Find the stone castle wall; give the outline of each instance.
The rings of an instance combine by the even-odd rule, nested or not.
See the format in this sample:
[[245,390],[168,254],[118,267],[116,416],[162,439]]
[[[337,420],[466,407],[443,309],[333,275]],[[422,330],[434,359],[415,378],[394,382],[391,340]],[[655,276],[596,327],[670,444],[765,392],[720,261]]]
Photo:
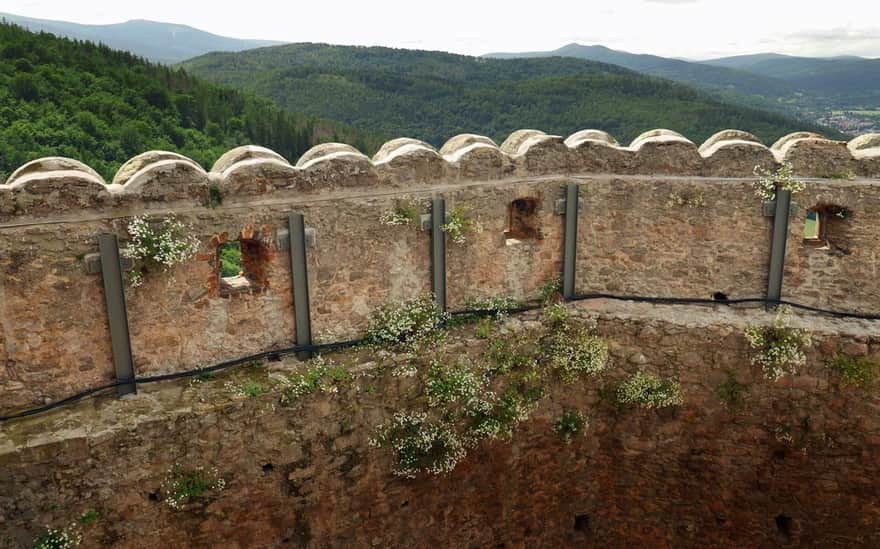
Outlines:
[[[880,204],[880,136],[863,136],[847,144],[804,133],[789,135],[768,148],[743,131],[722,131],[699,147],[667,129],[648,132],[624,148],[603,132],[587,130],[565,138],[521,129],[499,147],[483,136],[457,135],[439,150],[409,138],[390,141],[371,160],[347,145],[327,144],[312,148],[294,166],[270,150],[243,146],[222,156],[209,172],[176,153],[148,152],[127,162],[109,185],[84,164],[61,158],[34,160],[11,175],[0,196],[0,412],[41,404],[114,379],[101,276],[86,273],[84,257],[97,251],[96,234],[110,230],[125,240],[126,226],[133,216],[147,214],[156,219],[172,214],[188,225],[201,244],[197,258],[166,273],[150,273],[142,287],[125,290],[136,374],[140,376],[181,371],[292,344],[295,339],[288,250],[277,245],[289,211],[302,212],[318,243],[307,251],[313,332],[323,342],[359,336],[373,311],[384,302],[409,298],[430,290],[429,235],[417,227],[387,227],[378,220],[402,199],[419,205],[426,214],[430,197],[442,193],[450,209],[462,205],[484,228],[461,244],[449,243],[447,276],[450,309],[463,308],[466,299],[505,295],[521,299],[532,297],[539,285],[560,272],[564,218],[553,211],[566,183],[578,183],[583,204],[579,220],[577,292],[709,298],[719,291],[732,298],[765,296],[772,223],[752,189],[754,166],[772,169],[787,161],[808,181],[806,190],[796,196],[789,236],[783,297],[814,306],[861,312],[880,312],[880,291],[876,283]],[[216,249],[222,242],[242,238],[257,243],[261,291],[222,296]],[[803,244],[805,210],[827,203],[846,208],[852,215],[829,224],[829,248]],[[505,236],[512,201],[533,198],[540,238],[509,241]],[[222,206],[206,208],[212,189],[223,196]]]
[[[793,325],[810,330],[814,342],[798,375],[773,383],[749,362],[744,326],[768,321],[764,311],[591,302],[570,306],[577,315],[597,321],[598,332],[611,344],[612,365],[605,379],[589,378],[566,386],[557,381],[537,411],[508,440],[484,441],[450,474],[406,480],[392,476],[390,451],[369,448],[368,439],[397,410],[417,409],[425,403],[412,378],[395,377],[373,353],[351,359],[331,354],[330,359],[350,364],[355,377],[338,383],[335,391],[317,392],[284,406],[275,390],[253,398],[230,396],[223,379],[196,384],[181,381],[145,386],[135,398],[91,401],[5,425],[0,434],[0,543],[23,547],[48,525],[66,525],[87,511],[98,512],[97,523],[81,526],[85,547],[439,547],[624,547],[638,544],[653,547],[877,547],[880,542],[880,484],[877,479],[880,426],[878,393],[846,385],[823,362],[839,350],[855,356],[880,352],[880,339],[872,323],[804,315],[792,319]],[[618,409],[602,399],[602,385],[638,371],[649,371],[681,380],[684,404],[663,410]],[[227,485],[177,512],[162,502],[162,482],[174,465],[216,469]],[[552,428],[565,406],[583,411],[590,419],[585,432],[566,445]],[[254,373],[236,369],[223,376],[259,375],[259,382],[301,367],[292,358]],[[739,405],[725,404],[716,391],[729,374],[744,388]],[[487,341],[457,332],[448,352],[474,352]],[[507,325],[513,334],[537,318],[532,313],[511,318]]]

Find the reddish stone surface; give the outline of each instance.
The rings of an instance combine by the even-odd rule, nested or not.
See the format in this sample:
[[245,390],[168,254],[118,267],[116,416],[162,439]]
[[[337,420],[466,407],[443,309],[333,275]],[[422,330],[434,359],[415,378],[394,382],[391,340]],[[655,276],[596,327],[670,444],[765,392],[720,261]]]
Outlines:
[[[412,547],[548,547],[571,546],[730,547],[825,546],[876,547],[880,541],[880,488],[877,458],[880,447],[877,392],[842,385],[837,374],[824,366],[826,340],[843,347],[864,338],[872,353],[880,352],[880,340],[858,323],[806,318],[794,320],[813,329],[816,343],[808,353],[808,365],[796,376],[773,384],[749,364],[742,326],[766,318],[760,313],[723,313],[687,307],[594,306],[587,309],[611,344],[613,364],[605,379],[552,386],[553,393],[510,440],[484,443],[449,475],[405,480],[390,475],[390,454],[367,445],[374,428],[397,410],[420,406],[421,398],[407,379],[361,377],[340,386],[339,393],[311,395],[292,407],[279,406],[274,392],[255,399],[230,399],[218,381],[197,385],[167,384],[132,399],[96,401],[7,426],[0,439],[0,530],[12,540],[29,540],[46,524],[65,524],[91,508],[102,516],[94,526],[83,528],[88,546],[145,547],[334,547],[345,546]],[[681,379],[685,397],[683,406],[663,410],[617,409],[599,396],[599,386],[639,369]],[[166,471],[174,463],[218,468],[228,487],[177,513],[149,495],[158,493]],[[551,427],[563,407],[576,407],[590,417],[587,431],[566,446]],[[741,406],[730,407],[715,394],[729,372],[746,388]],[[644,358],[636,365],[628,359],[637,353]],[[482,343],[465,339],[464,347]]]

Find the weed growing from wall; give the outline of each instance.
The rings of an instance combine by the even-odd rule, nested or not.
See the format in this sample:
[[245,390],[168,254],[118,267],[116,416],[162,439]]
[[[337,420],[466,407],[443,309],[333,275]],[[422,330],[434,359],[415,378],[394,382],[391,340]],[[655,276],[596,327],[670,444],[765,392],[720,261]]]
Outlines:
[[376,311],[367,330],[365,338],[369,344],[380,346],[390,346],[394,347],[405,346],[413,347],[427,340],[432,340],[440,336],[438,328],[447,320],[448,316],[438,308],[430,294],[425,294],[415,299],[399,303],[387,304]]
[[[494,334],[481,353],[450,359],[442,349],[423,347],[415,352],[407,352],[407,364],[414,368],[425,398],[425,410],[398,411],[388,422],[378,426],[373,441],[373,446],[392,449],[394,457],[394,474],[411,478],[421,473],[436,474],[449,471],[466,456],[467,452],[485,440],[509,439],[519,424],[528,419],[541,400],[549,394],[552,377],[556,375],[570,381],[601,371],[608,362],[607,344],[592,333],[588,325],[576,322],[559,310],[554,315],[564,320],[546,324],[543,330],[510,330],[505,328]],[[563,430],[580,430],[585,427],[585,420],[579,427],[576,417],[569,417]]]
[[223,204],[223,197],[222,193],[220,189],[216,184],[209,185],[205,206],[210,209],[214,209]]
[[811,345],[810,333],[805,330],[792,328],[787,325],[781,312],[771,326],[748,326],[744,334],[753,352],[751,359],[752,364],[760,365],[766,377],[775,382],[787,373],[793,375],[806,364],[806,358],[805,349]]
[[741,404],[745,393],[748,388],[744,385],[739,383],[732,372],[727,372],[726,379],[716,387],[716,394],[720,400],[730,407],[735,407]]
[[419,217],[419,211],[418,207],[410,202],[398,202],[394,210],[383,213],[380,217],[380,223],[389,226],[401,226],[414,225],[417,221]]
[[551,332],[545,339],[546,355],[552,368],[556,370],[561,380],[567,383],[573,382],[584,375],[594,375],[604,371],[609,361],[609,351],[607,343],[601,338],[593,334],[592,329],[582,323],[576,323],[571,320],[568,310],[561,304],[545,307],[545,317],[552,328]]
[[581,412],[575,409],[565,409],[561,415],[554,423],[554,431],[568,444],[572,441],[574,437],[581,433],[585,427],[587,422],[585,418]]
[[71,524],[62,529],[51,528],[47,527],[46,531],[34,540],[34,549],[64,549],[79,546],[82,541],[82,535],[79,531],[76,524]]
[[638,372],[620,383],[617,388],[617,399],[619,403],[639,406],[650,409],[681,405],[683,401],[683,396],[681,386],[677,380],[659,377],[645,372]]
[[793,166],[789,163],[784,163],[776,172],[765,170],[759,166],[755,166],[754,173],[759,179],[754,184],[755,194],[763,200],[770,201],[775,199],[777,190],[790,191],[793,195],[806,189],[804,183],[795,179],[793,173]]
[[186,261],[193,257],[199,248],[199,241],[191,233],[191,229],[172,216],[156,222],[151,222],[147,216],[134,217],[127,226],[130,239],[125,248],[121,249],[121,255],[133,260],[134,268],[130,276],[130,284],[135,287],[142,284],[144,275],[149,272],[161,270],[166,271],[175,265]]
[[220,491],[225,488],[226,482],[219,474],[216,468],[206,472],[202,466],[195,469],[186,469],[176,466],[169,470],[162,484],[162,488],[165,503],[173,510],[181,510],[186,504],[202,497],[209,491]]
[[827,361],[826,364],[829,368],[838,372],[844,384],[856,386],[862,388],[866,388],[872,385],[877,380],[880,373],[880,362],[875,358],[865,356],[854,358],[838,353]]
[[389,423],[378,428],[374,437],[369,441],[371,446],[379,448],[393,448],[396,458],[393,473],[405,478],[415,478],[420,471],[425,471],[431,474],[444,474],[454,469],[467,453],[460,439],[447,423],[429,420],[426,413],[419,412],[396,412]]
[[480,232],[482,229],[481,225],[474,219],[467,217],[468,208],[464,205],[460,205],[449,211],[449,220],[439,228],[446,233],[454,243],[459,244],[465,243],[467,234],[471,232]]
[[547,280],[538,287],[537,292],[537,299],[545,306],[547,306],[557,302],[562,298],[562,279],[555,277]]
[[338,383],[350,379],[351,375],[347,368],[328,359],[322,355],[318,355],[306,362],[307,368],[305,372],[298,373],[291,376],[282,391],[281,404],[286,405],[303,396],[317,392],[328,393],[334,393],[338,391]]

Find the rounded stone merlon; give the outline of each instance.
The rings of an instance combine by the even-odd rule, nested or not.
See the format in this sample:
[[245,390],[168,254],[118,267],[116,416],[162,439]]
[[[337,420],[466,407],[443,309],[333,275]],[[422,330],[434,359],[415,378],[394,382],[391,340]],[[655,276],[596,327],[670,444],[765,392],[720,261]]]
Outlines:
[[584,129],[586,130],[581,130],[569,136],[564,142],[569,148],[575,148],[586,141],[594,141],[603,142],[613,146],[618,146],[619,144],[617,140],[608,133],[600,130],[590,129]]
[[355,153],[344,151],[340,151],[318,157],[297,168],[298,172],[298,180],[302,181],[304,191],[315,187],[338,186],[347,187],[376,185],[379,181],[379,175],[375,166],[369,158],[359,152]]
[[314,146],[304,153],[297,162],[295,166],[301,168],[319,158],[339,153],[347,153],[360,156],[367,158],[366,156],[353,146],[342,143],[323,143]]
[[40,172],[65,171],[76,171],[88,174],[99,180],[105,184],[104,180],[97,172],[87,165],[77,160],[65,157],[43,157],[26,163],[14,171],[6,180],[6,185],[11,185],[18,179],[27,175]]
[[781,162],[791,164],[798,175],[810,177],[836,177],[856,168],[856,161],[846,142],[830,140],[823,138],[809,137],[789,140],[778,150],[773,151],[777,159]]
[[396,155],[395,153],[403,149],[410,151],[421,149],[432,151],[436,154],[436,150],[430,145],[423,141],[411,138],[397,138],[385,143],[373,157],[373,162],[376,163],[387,160],[391,157]]
[[223,192],[233,195],[249,195],[265,193],[275,188],[290,187],[294,186],[301,170],[292,166],[285,161],[280,161],[274,158],[255,158],[234,163],[221,174],[209,173],[210,183],[218,184]]
[[780,138],[771,146],[771,150],[776,151],[780,151],[788,143],[795,140],[811,138],[812,139],[824,139],[824,137],[820,134],[812,132],[793,132]]
[[146,167],[154,163],[165,160],[178,160],[192,163],[195,166],[201,168],[195,161],[183,155],[173,152],[167,151],[155,150],[145,152],[130,159],[123,164],[116,173],[112,182],[113,184],[124,185],[132,176]]
[[640,147],[642,143],[650,140],[655,142],[681,141],[690,143],[690,141],[681,134],[672,130],[664,129],[653,129],[645,132],[641,134],[632,141],[629,148],[636,149]]
[[[48,195],[56,193],[69,197],[84,198],[109,193],[108,186],[101,177],[78,170],[55,170],[51,171],[36,171],[19,176],[12,184],[5,186],[12,191],[21,191],[31,195]],[[58,206],[63,207],[68,204],[59,202]]]
[[515,156],[521,154],[521,146],[528,141],[547,135],[543,131],[531,129],[521,129],[512,133],[503,143],[500,148],[500,150],[512,156]]
[[460,134],[448,139],[439,151],[442,156],[451,155],[465,148],[477,143],[487,145],[498,149],[497,144],[491,139],[485,136],[474,134]]
[[155,199],[175,199],[200,196],[209,181],[208,174],[200,166],[188,161],[172,159],[154,162],[131,176],[122,188],[122,193],[126,195],[138,195],[144,198]]
[[772,151],[762,143],[742,140],[726,140],[717,142],[707,149],[701,149],[699,153],[703,159],[702,175],[720,177],[748,177],[752,176],[756,167],[766,170],[775,170],[778,164]]
[[239,162],[256,158],[270,158],[290,164],[286,159],[279,154],[265,147],[253,145],[247,145],[234,148],[222,155],[214,164],[211,169],[212,172],[221,173],[225,171],[232,165]]
[[757,143],[761,144],[760,140],[754,135],[748,132],[734,129],[726,129],[718,132],[711,136],[699,147],[699,151],[701,154],[713,148],[717,143],[728,141],[741,141]]
[[847,144],[848,148],[854,155],[863,156],[880,156],[880,133],[870,133],[856,137]]

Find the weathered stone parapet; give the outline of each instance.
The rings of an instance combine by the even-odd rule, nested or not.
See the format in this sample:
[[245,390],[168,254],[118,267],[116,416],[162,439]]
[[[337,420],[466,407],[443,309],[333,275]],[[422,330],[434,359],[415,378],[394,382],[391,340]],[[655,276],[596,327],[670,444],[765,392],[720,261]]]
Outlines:
[[[331,143],[319,145],[306,152],[294,166],[278,154],[264,147],[246,146],[233,149],[218,159],[208,174],[192,160],[170,151],[152,151],[136,156],[122,166],[109,186],[102,188],[94,183],[105,183],[95,171],[76,160],[54,157],[35,160],[15,171],[5,185],[0,185],[0,220],[9,215],[44,215],[49,212],[108,207],[141,199],[148,201],[203,200],[206,183],[217,185],[229,195],[254,196],[291,188],[308,194],[349,187],[405,187],[446,182],[453,183],[555,174],[606,174],[750,177],[755,166],[770,169],[784,162],[791,163],[800,177],[880,177],[880,138],[875,134],[858,137],[849,143],[828,140],[815,133],[799,132],[782,137],[768,149],[751,134],[737,130],[722,130],[698,147],[684,136],[663,128],[643,133],[624,148],[609,134],[596,130],[581,130],[565,139],[532,129],[515,131],[500,147],[487,137],[466,133],[452,138],[438,151],[422,141],[403,137],[389,141],[370,159],[350,145]],[[70,199],[78,191],[83,196]]]

